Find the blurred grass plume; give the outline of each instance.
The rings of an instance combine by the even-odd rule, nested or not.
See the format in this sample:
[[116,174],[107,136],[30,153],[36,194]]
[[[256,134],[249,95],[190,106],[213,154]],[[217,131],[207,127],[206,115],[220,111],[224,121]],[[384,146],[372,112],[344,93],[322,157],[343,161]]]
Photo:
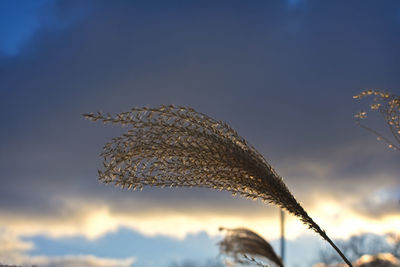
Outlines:
[[275,252],[271,245],[264,239],[256,233],[248,229],[244,228],[236,228],[232,229],[226,228],[221,228],[219,230],[227,232],[223,240],[219,242],[220,253],[232,257],[235,263],[254,263],[260,266],[266,266],[261,263],[256,261],[253,257],[262,257],[270,261],[280,267],[284,267],[281,259]]

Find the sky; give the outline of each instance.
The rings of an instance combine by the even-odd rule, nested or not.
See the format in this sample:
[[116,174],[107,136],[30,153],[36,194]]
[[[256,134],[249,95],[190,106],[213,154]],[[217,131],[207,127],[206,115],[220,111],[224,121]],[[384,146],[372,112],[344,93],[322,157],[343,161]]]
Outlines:
[[[123,132],[119,127],[92,123],[84,119],[80,114],[98,111],[117,113],[136,107],[169,104],[189,106],[216,119],[225,121],[258,150],[283,178],[293,194],[316,222],[334,239],[367,232],[379,235],[398,230],[400,219],[400,153],[388,149],[372,135],[356,126],[353,115],[368,104],[351,98],[364,89],[377,88],[400,95],[400,1],[324,1],[298,0],[276,1],[77,1],[54,0],[20,1],[2,0],[0,7],[0,139],[0,263],[6,264],[53,266],[104,266],[165,267],[188,260],[205,265],[207,261],[219,260],[217,243],[221,238],[218,227],[245,227],[256,231],[279,248],[279,210],[274,206],[233,196],[229,193],[202,189],[170,189],[146,188],[142,191],[129,191],[103,185],[97,181],[97,170],[103,164],[100,155],[104,143]],[[330,249],[317,235],[311,232],[294,217],[287,214],[286,231],[288,242],[286,261],[288,267],[309,266],[318,259],[318,249]],[[385,129],[382,121],[372,116],[368,122],[378,129]]]

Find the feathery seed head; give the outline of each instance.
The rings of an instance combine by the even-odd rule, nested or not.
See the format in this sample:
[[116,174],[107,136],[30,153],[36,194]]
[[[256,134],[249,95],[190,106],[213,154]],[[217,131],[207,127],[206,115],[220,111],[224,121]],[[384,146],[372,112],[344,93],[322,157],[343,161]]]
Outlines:
[[378,111],[383,117],[385,122],[389,128],[394,139],[392,142],[389,138],[384,137],[376,131],[360,123],[360,119],[364,119],[368,116],[366,112],[359,112],[353,116],[357,119],[357,124],[363,128],[373,133],[379,137],[387,143],[388,147],[397,150],[400,148],[400,96],[377,90],[373,90],[369,89],[362,92],[358,95],[352,97],[356,99],[359,99],[365,96],[375,95],[371,104],[370,105],[370,109],[373,111]]
[[114,116],[98,112],[83,115],[91,121],[128,125],[131,127],[126,133],[105,144],[102,155],[104,159],[104,170],[99,171],[99,180],[104,183],[112,183],[123,188],[134,189],[141,189],[145,186],[169,187],[202,187],[221,190],[226,190],[250,199],[260,199],[265,202],[272,203],[288,211],[297,217],[311,229],[318,233],[329,242],[331,241],[322,229],[312,220],[290,192],[280,176],[273,169],[260,153],[227,124],[213,119],[191,108],[169,105],[164,105],[157,108],[133,108],[128,112],[119,113]]

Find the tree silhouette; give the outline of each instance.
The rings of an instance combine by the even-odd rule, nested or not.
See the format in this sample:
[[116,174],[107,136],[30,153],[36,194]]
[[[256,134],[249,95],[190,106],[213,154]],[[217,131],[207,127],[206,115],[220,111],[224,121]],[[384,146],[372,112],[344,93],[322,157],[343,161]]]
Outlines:
[[[387,233],[384,237],[372,234],[365,234],[355,235],[351,236],[348,240],[340,240],[336,242],[341,245],[340,246],[349,259],[354,262],[366,255],[378,255],[384,253],[388,253],[395,257],[400,258],[400,235],[395,233]],[[327,265],[332,265],[336,263],[340,262],[340,257],[330,251],[326,250],[319,250],[319,262],[323,263]]]

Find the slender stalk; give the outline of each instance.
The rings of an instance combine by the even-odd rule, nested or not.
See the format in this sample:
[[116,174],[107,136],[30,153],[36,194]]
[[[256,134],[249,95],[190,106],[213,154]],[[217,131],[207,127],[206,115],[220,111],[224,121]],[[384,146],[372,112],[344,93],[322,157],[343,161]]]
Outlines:
[[369,127],[364,125],[359,122],[357,122],[357,125],[362,128],[374,134],[379,138],[385,142],[386,144],[391,145],[391,146],[399,151],[400,151],[400,146],[398,146],[392,142],[387,138],[385,137],[381,134],[375,130]]
[[308,217],[311,221],[310,220],[310,225],[312,225],[314,230],[330,244],[341,257],[349,267],[353,267],[352,263],[350,262],[342,252],[328,236],[325,231],[320,228],[310,217]]
[[323,237],[336,251],[342,258],[346,263],[347,264],[351,267],[353,267],[352,263],[349,261],[341,251],[328,236],[324,233],[325,234],[320,233]]

